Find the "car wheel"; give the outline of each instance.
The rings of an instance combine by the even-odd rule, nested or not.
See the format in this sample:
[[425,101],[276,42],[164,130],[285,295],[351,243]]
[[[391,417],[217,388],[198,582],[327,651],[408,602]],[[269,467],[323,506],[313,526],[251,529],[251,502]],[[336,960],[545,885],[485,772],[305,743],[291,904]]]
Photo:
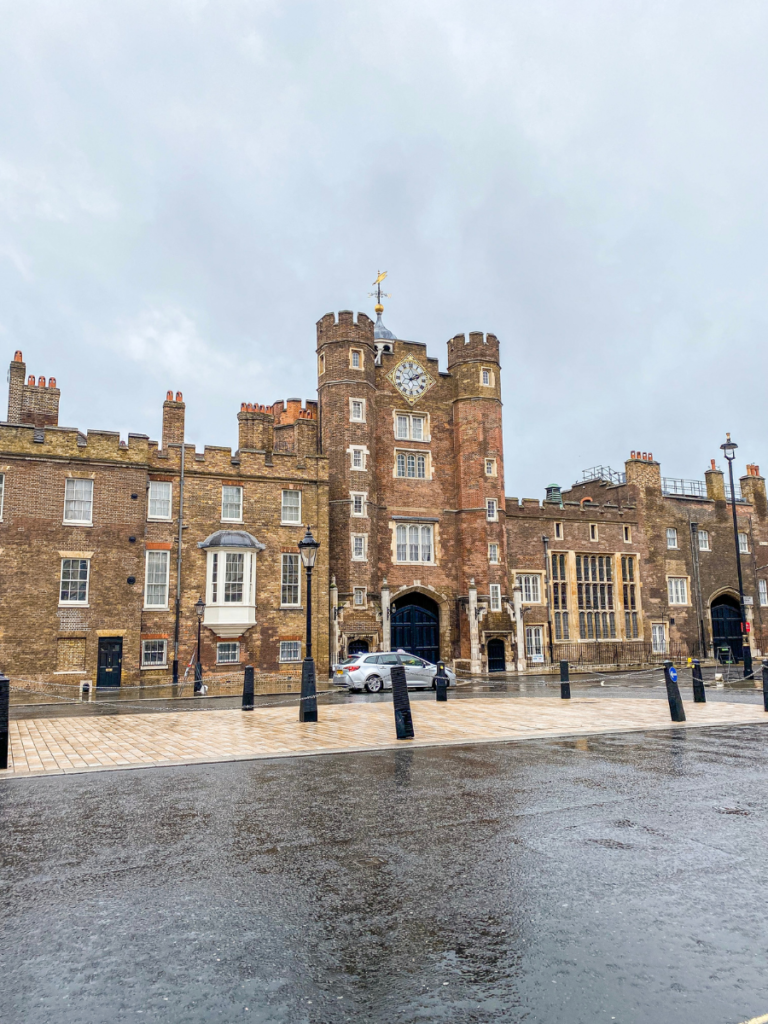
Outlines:
[[370,693],[377,693],[381,691],[383,686],[383,680],[377,675],[372,675],[366,680],[365,687],[366,691]]

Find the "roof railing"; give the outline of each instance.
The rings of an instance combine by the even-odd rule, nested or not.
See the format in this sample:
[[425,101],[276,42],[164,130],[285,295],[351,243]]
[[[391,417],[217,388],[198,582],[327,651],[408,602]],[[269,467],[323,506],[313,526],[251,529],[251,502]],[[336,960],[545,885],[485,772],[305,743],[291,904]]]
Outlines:
[[616,485],[626,484],[626,473],[616,471],[607,466],[596,466],[582,471],[582,483],[597,481],[604,481]]
[[707,494],[705,481],[664,477],[662,479],[662,493],[666,495],[676,495],[689,497],[706,498]]

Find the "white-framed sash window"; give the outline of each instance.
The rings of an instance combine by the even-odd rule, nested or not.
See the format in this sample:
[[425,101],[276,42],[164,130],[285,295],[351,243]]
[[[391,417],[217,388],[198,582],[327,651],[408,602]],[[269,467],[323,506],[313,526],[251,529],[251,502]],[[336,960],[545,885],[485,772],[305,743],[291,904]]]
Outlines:
[[521,574],[517,576],[517,581],[520,585],[522,589],[522,602],[529,604],[541,603],[541,578],[540,574]]
[[403,413],[397,413],[395,416],[395,437],[399,440],[410,440],[423,441],[428,439],[426,416]]
[[744,532],[739,532],[738,535],[739,553],[749,554],[749,541],[748,534]]
[[301,522],[301,490],[283,490],[281,504],[281,524],[293,524]]
[[688,605],[687,577],[668,577],[668,603],[678,605]]
[[239,486],[222,485],[222,499],[221,520],[224,522],[243,522],[243,488]]
[[666,632],[666,627],[664,623],[651,623],[652,637],[652,649],[654,653],[663,654],[667,653]]
[[366,416],[365,399],[349,398],[350,410],[350,422],[365,422]]
[[486,511],[487,521],[494,522],[498,520],[498,504],[496,500],[490,498],[486,500]]
[[87,605],[88,601],[89,581],[89,570],[90,564],[88,559],[70,558],[62,558],[61,563],[60,588],[59,605]]
[[4,493],[4,484],[5,478],[4,474],[0,474],[0,523],[3,519]]
[[768,605],[768,581],[765,579],[758,579],[758,586],[759,604],[764,607]]
[[167,640],[163,639],[141,640],[141,668],[163,668],[167,667]]
[[489,543],[488,548],[489,562],[492,564],[498,564],[499,560],[499,547],[498,543]]
[[501,595],[501,586],[498,584],[490,584],[490,610],[495,612],[497,611],[501,611],[502,604]]
[[531,626],[526,628],[525,632],[526,638],[526,656],[531,662],[541,663],[544,661],[543,648],[543,630],[541,626]]
[[147,550],[145,557],[145,598],[144,603],[146,608],[159,609],[168,609],[169,550]]
[[708,531],[704,530],[698,530],[698,538],[699,550],[704,551],[710,551],[710,536]]
[[351,538],[352,560],[357,561],[367,561],[367,534],[352,534]]
[[667,528],[666,531],[667,549],[675,549],[678,547],[678,543],[677,532],[676,528]]
[[172,483],[161,481],[149,481],[148,508],[148,519],[170,520],[172,517]]
[[401,563],[434,563],[433,536],[433,529],[431,525],[411,525],[399,524],[396,529],[396,562]]
[[93,497],[94,480],[77,478],[66,478],[65,486],[64,524],[92,525]]
[[298,554],[283,553],[281,559],[281,607],[296,607],[300,605],[301,596],[300,591],[300,570]]

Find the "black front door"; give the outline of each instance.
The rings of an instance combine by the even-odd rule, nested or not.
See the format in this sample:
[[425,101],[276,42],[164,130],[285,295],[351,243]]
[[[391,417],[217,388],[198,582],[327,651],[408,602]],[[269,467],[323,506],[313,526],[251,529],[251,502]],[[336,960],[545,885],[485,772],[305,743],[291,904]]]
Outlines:
[[103,638],[99,638],[98,653],[97,687],[119,687],[121,680],[122,646],[122,638]]
[[725,596],[712,602],[711,611],[715,656],[720,660],[720,648],[726,647],[730,649],[733,662],[741,661],[743,653],[740,612],[738,602],[733,598]]
[[435,664],[439,658],[439,616],[436,603],[419,594],[413,594],[401,599],[391,612],[391,647],[394,652],[400,649],[423,658]]
[[506,667],[504,643],[501,639],[495,638],[489,640],[487,644],[488,664],[488,669],[489,673],[506,671]]

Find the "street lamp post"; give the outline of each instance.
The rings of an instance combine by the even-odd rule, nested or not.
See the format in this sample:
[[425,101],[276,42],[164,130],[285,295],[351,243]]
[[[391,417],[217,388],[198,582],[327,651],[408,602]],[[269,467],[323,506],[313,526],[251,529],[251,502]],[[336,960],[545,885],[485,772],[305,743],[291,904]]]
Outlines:
[[745,678],[752,676],[752,659],[748,633],[740,553],[733,470],[733,461],[735,457],[736,443],[731,441],[730,433],[726,433],[726,443],[720,446],[728,463],[734,536],[740,605],[741,629],[743,661],[744,665],[743,674]]
[[299,714],[299,722],[318,722],[316,695],[316,677],[314,660],[312,656],[312,572],[320,544],[314,538],[308,525],[305,535],[298,545],[300,556],[306,572],[306,639],[305,656],[302,666],[301,696]]
[[194,693],[200,693],[202,690],[202,675],[201,652],[201,626],[205,608],[205,602],[201,597],[195,605],[195,609],[198,617],[197,634],[197,645],[195,669],[194,684]]

